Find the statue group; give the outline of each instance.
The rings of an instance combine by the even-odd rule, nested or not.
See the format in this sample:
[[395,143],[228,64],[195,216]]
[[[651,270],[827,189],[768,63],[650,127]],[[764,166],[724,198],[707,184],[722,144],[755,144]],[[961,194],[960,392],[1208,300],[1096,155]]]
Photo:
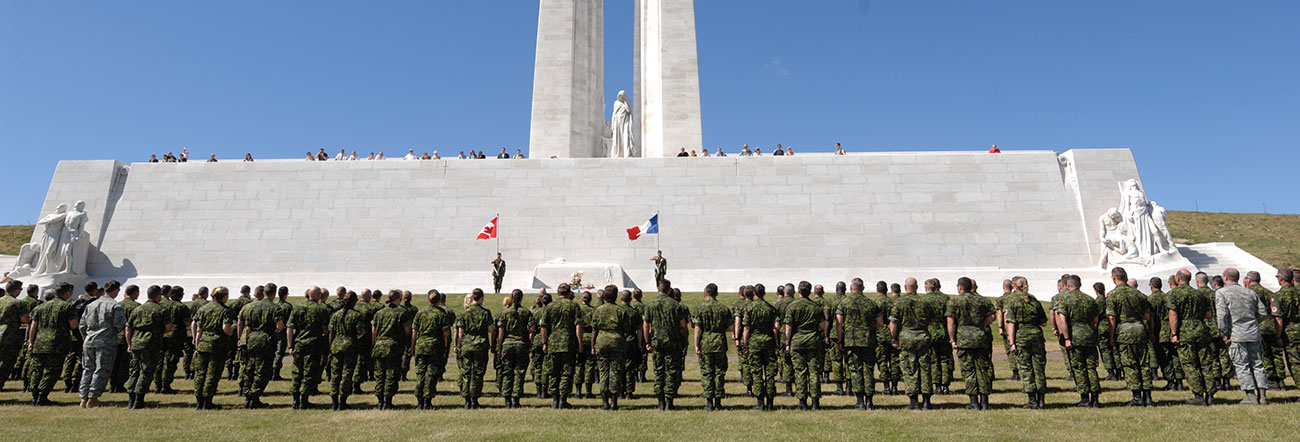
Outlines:
[[1144,191],[1135,178],[1120,183],[1121,203],[1118,208],[1111,208],[1100,218],[1100,237],[1102,244],[1101,256],[1099,264],[1104,269],[1126,264],[1134,264],[1151,267],[1162,256],[1176,251],[1176,245],[1167,225],[1167,214],[1164,208],[1152,202],[1148,201]]
[[89,239],[85,232],[86,214],[84,201],[77,201],[70,212],[66,204],[59,204],[53,213],[44,217],[39,220],[36,230],[40,235],[40,243],[29,243],[22,246],[13,270],[9,274],[10,278],[53,275],[84,275],[89,246]]

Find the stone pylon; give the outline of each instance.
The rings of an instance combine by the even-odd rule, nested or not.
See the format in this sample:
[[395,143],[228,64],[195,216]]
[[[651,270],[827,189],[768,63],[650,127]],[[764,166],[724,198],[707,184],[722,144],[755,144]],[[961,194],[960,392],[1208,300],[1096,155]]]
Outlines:
[[697,43],[693,0],[636,0],[635,17],[633,117],[640,125],[637,129],[643,157],[675,156],[682,147],[688,150],[703,148]]
[[586,158],[604,156],[602,138],[605,125],[604,72],[604,15],[603,0],[540,0],[540,6],[530,133],[530,156],[535,159],[556,158]]

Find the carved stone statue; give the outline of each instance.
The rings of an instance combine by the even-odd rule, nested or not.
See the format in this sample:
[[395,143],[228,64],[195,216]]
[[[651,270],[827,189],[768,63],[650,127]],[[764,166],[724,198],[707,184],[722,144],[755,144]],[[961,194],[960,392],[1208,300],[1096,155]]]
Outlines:
[[84,210],[85,205],[84,201],[76,202],[72,211],[67,213],[63,224],[64,232],[61,244],[60,258],[62,262],[59,271],[77,275],[85,274],[85,263],[88,252],[88,239],[84,227],[88,216]]
[[23,245],[20,249],[19,256],[9,276],[13,278],[52,275],[84,275],[89,248],[89,239],[85,232],[86,214],[84,201],[78,201],[74,206],[73,211],[69,212],[66,204],[59,204],[53,213],[40,219],[37,228],[41,235],[40,243],[31,243]]
[[641,156],[634,138],[631,102],[624,91],[619,91],[611,118],[612,139],[610,157],[620,157],[627,158]]
[[1144,266],[1151,266],[1163,255],[1178,252],[1172,236],[1167,227],[1167,215],[1165,209],[1147,200],[1145,192],[1134,178],[1120,183],[1121,201],[1119,208],[1111,208],[1100,219],[1100,238],[1102,245],[1102,256],[1099,263],[1102,269],[1124,264],[1136,264]]
[[62,238],[64,233],[63,224],[66,218],[67,204],[60,204],[56,208],[54,213],[38,221],[38,229],[43,229],[40,246],[39,253],[36,259],[37,263],[32,274],[36,275],[56,273],[60,264],[59,255],[61,248]]

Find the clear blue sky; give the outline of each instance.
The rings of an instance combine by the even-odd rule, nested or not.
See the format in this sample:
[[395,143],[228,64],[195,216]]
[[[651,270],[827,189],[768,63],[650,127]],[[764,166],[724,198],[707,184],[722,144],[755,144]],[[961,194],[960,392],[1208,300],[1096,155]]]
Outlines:
[[[1300,1],[918,1],[888,0],[744,1],[700,0],[697,9],[705,143],[710,147],[793,145],[798,151],[829,151],[837,141],[854,151],[981,150],[996,142],[1004,149],[1133,148],[1152,199],[1172,209],[1300,213],[1296,195],[1300,144]],[[299,157],[318,148],[397,152],[527,147],[538,1],[529,0],[419,1],[0,1],[0,144],[7,183],[0,195],[0,224],[32,223],[58,160],[111,159],[132,162],[188,146],[194,157]],[[607,1],[607,98],[632,87],[632,0]]]

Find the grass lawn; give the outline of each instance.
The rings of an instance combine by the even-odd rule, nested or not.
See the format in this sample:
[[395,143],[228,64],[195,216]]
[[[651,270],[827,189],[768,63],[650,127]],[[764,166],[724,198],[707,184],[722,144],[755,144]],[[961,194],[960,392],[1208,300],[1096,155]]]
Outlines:
[[30,241],[34,226],[26,225],[28,226],[0,226],[0,254],[9,255],[17,255],[20,248],[24,243]]
[[[657,412],[649,383],[638,385],[638,400],[622,401],[623,411],[602,412],[599,399],[571,400],[576,410],[550,410],[548,400],[525,397],[522,410],[502,409],[490,369],[482,410],[465,411],[455,394],[456,362],[449,363],[448,379],[440,384],[435,411],[414,410],[413,382],[403,382],[395,402],[402,410],[382,411],[372,409],[376,399],[368,394],[352,397],[356,410],[343,412],[291,410],[288,381],[273,381],[264,400],[274,408],[262,410],[230,409],[243,401],[233,393],[237,382],[222,380],[216,403],[227,410],[201,412],[192,410],[191,382],[179,378],[174,385],[182,395],[147,395],[154,407],[137,411],[124,409],[126,394],[105,394],[106,408],[78,410],[75,394],[53,393],[50,398],[67,406],[40,408],[25,405],[29,397],[17,391],[15,381],[0,396],[0,431],[9,440],[169,440],[201,438],[205,440],[647,440],[849,440],[872,439],[951,440],[956,437],[972,440],[1143,440],[1166,439],[1235,440],[1286,440],[1300,432],[1300,421],[1286,416],[1300,415],[1300,405],[1288,403],[1299,395],[1294,388],[1271,396],[1278,404],[1265,407],[1229,406],[1245,396],[1240,391],[1220,392],[1218,407],[1195,407],[1180,405],[1191,393],[1155,391],[1154,397],[1162,406],[1143,409],[1120,407],[1130,397],[1122,382],[1104,382],[1103,409],[1074,409],[1078,396],[1071,393],[1055,341],[1049,343],[1049,409],[1039,411],[1021,410],[1020,383],[1006,379],[1010,372],[1000,344],[995,344],[996,392],[991,398],[994,410],[979,412],[965,410],[966,397],[960,394],[960,380],[953,384],[955,394],[933,398],[939,409],[926,412],[906,411],[906,396],[876,396],[877,411],[854,411],[851,397],[827,396],[822,399],[825,410],[810,413],[791,410],[797,403],[793,398],[777,397],[776,404],[787,410],[766,413],[747,410],[753,401],[744,397],[735,361],[729,371],[727,412],[703,412],[698,364],[688,358],[678,412]],[[499,311],[499,297],[489,295],[487,305]],[[697,304],[700,294],[685,294],[687,304]],[[329,397],[315,396],[314,403],[328,405]],[[525,395],[535,391],[529,382]],[[1246,426],[1240,422],[1268,423]],[[724,303],[735,297],[723,295]]]

